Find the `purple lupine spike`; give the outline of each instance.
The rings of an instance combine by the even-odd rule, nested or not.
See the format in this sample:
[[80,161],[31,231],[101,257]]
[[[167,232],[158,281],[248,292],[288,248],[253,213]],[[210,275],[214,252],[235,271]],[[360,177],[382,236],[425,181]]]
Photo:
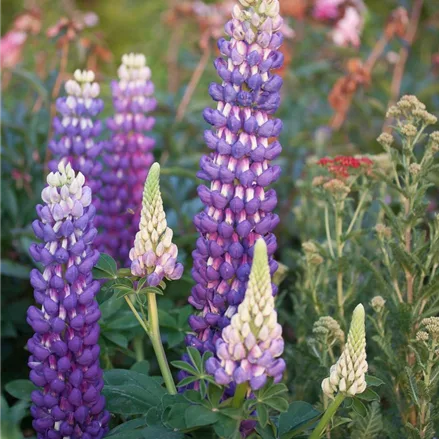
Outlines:
[[36,333],[28,342],[30,375],[31,381],[41,389],[32,392],[31,398],[33,402],[31,413],[34,419],[33,424],[38,439],[60,439],[66,437],[88,439],[101,439],[108,430],[109,414],[105,409],[105,398],[100,394],[104,384],[99,361],[100,348],[98,344],[100,311],[95,297],[101,285],[92,279],[92,269],[99,257],[99,252],[92,247],[96,231],[93,222],[96,208],[91,204],[91,188],[84,185],[85,179],[82,173],[75,174],[70,165],[59,162],[58,171],[50,174],[47,179],[48,185],[41,194],[45,205],[37,205],[37,212],[40,218],[32,223],[35,234],[43,243],[31,245],[30,252],[34,260],[45,267],[42,273],[36,269],[32,270],[30,278],[37,306],[28,308],[27,321]]
[[[61,117],[55,117],[53,123],[55,138],[49,143],[49,147],[56,158],[49,163],[49,167],[52,172],[56,172],[60,161],[64,164],[70,163],[73,169],[81,173],[85,176],[87,184],[91,189],[93,194],[97,194],[101,186],[100,177],[102,170],[102,165],[97,159],[103,148],[103,142],[97,140],[102,130],[101,122],[96,119],[104,106],[103,101],[99,99],[100,87],[94,80],[95,76],[93,72],[76,70],[74,74],[74,79],[68,80],[65,85],[67,96],[58,98],[55,105]],[[93,202],[97,208],[99,200],[94,198]]]
[[151,71],[146,65],[145,55],[131,54],[122,56],[122,63],[118,70],[119,82],[112,82],[113,103],[115,112],[114,116],[108,120],[108,127],[113,131],[112,137],[104,154],[104,160],[106,168],[102,175],[103,188],[100,192],[101,204],[96,225],[102,229],[102,233],[98,237],[96,244],[99,250],[109,254],[126,267],[130,266],[129,252],[133,245],[140,218],[140,208],[142,201],[143,186],[150,167],[154,160],[152,152],[155,143],[154,139],[144,133],[152,129],[156,119],[147,115],[156,108],[157,102],[153,96],[154,86],[150,79]]
[[263,237],[267,244],[271,275],[277,270],[277,263],[272,259],[276,248],[276,237],[271,233],[280,220],[273,210],[277,203],[275,190],[266,188],[279,178],[280,167],[269,163],[281,153],[281,147],[276,138],[282,129],[282,122],[272,116],[278,107],[280,100],[281,77],[272,72],[282,66],[283,54],[278,50],[282,42],[282,35],[279,30],[282,24],[278,0],[264,0],[260,2],[249,0],[239,0],[246,7],[242,10],[237,4],[233,10],[233,18],[225,26],[226,33],[230,36],[230,40],[220,39],[217,45],[222,55],[214,62],[222,83],[209,86],[210,96],[218,103],[216,109],[208,108],[204,111],[204,119],[215,128],[204,133],[207,145],[213,152],[201,159],[198,177],[209,182],[209,186],[201,185],[198,189],[199,196],[206,208],[194,218],[195,226],[200,233],[196,249],[193,253],[194,263],[192,273],[196,282],[189,301],[200,313],[190,317],[189,322],[195,334],[187,337],[187,344],[195,347],[202,352],[206,350],[216,352],[215,343],[223,328],[228,325],[238,306],[243,300],[252,262],[253,248],[257,239]]

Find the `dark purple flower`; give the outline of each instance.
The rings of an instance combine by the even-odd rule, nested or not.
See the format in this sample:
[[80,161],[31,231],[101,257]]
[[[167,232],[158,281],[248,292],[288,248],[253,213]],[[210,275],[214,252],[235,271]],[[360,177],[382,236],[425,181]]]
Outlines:
[[31,245],[31,253],[35,261],[42,264],[44,268],[42,273],[36,269],[32,270],[30,278],[37,306],[28,308],[27,321],[36,333],[28,340],[30,377],[33,383],[41,389],[33,391],[31,413],[34,419],[33,424],[38,439],[60,439],[64,437],[101,439],[108,430],[109,414],[105,409],[105,398],[100,394],[104,384],[99,361],[100,348],[98,344],[100,311],[95,297],[99,289],[99,282],[92,279],[92,269],[99,257],[99,252],[93,248],[93,238],[96,232],[93,223],[95,208],[91,203],[91,189],[84,185],[85,179],[82,173],[75,174],[70,165],[64,166],[62,161],[58,167],[58,172],[50,173],[47,179],[48,185],[41,194],[46,206],[36,206],[40,219],[32,223],[36,234],[43,242]]
[[[192,273],[196,282],[189,301],[200,313],[188,320],[195,334],[187,336],[187,344],[202,351],[213,350],[223,328],[229,324],[244,296],[252,262],[253,248],[257,239],[263,237],[267,243],[270,270],[273,275],[278,265],[272,258],[276,248],[276,239],[272,232],[279,221],[278,216],[273,212],[277,202],[275,191],[267,187],[278,179],[280,172],[279,167],[270,163],[281,153],[281,147],[276,138],[282,129],[282,122],[272,116],[277,109],[280,101],[281,77],[273,73],[273,69],[281,67],[283,58],[279,48],[282,42],[282,35],[279,30],[282,24],[277,0],[255,3],[242,9],[235,5],[232,18],[224,28],[231,39],[227,40],[221,39],[218,45],[222,55],[214,62],[222,83],[209,86],[209,93],[217,103],[216,109],[207,108],[203,114],[206,121],[213,126],[213,130],[206,131],[205,140],[212,153],[201,159],[198,177],[209,183],[199,187],[199,196],[206,208],[194,218],[195,225],[200,234],[193,254],[194,262]],[[253,2],[242,2],[247,5]]]
[[98,212],[96,226],[102,230],[96,241],[96,245],[99,250],[109,254],[126,267],[130,266],[129,252],[133,245],[135,235],[138,229],[142,199],[143,186],[150,167],[154,160],[152,152],[155,143],[154,139],[144,134],[152,129],[156,119],[147,115],[155,109],[157,102],[153,96],[154,86],[150,79],[151,71],[145,64],[145,56],[138,54],[131,54],[122,56],[122,63],[118,70],[119,82],[114,81],[112,85],[113,103],[115,114],[108,120],[107,125],[112,131],[112,138],[107,144],[103,157],[105,169],[102,175],[103,186],[100,192],[101,203]]

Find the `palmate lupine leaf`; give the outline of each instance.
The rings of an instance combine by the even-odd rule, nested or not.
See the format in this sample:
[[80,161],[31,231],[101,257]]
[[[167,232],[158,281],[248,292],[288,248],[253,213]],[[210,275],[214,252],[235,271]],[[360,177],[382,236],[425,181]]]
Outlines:
[[380,411],[380,407],[379,403],[372,403],[367,410],[367,414],[365,417],[357,416],[354,419],[354,428],[352,432],[352,437],[359,439],[373,439],[377,437],[383,428],[382,416]]

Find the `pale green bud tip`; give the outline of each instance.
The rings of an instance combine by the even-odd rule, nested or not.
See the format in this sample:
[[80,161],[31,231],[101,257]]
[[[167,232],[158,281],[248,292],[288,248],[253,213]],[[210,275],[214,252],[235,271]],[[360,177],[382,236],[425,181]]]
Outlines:
[[348,340],[342,353],[336,364],[331,367],[330,372],[330,376],[322,381],[322,389],[331,399],[336,392],[340,392],[346,396],[353,396],[364,392],[366,388],[365,374],[368,369],[368,364],[366,360],[365,320],[365,311],[363,305],[358,304],[353,313],[351,325],[348,336]]

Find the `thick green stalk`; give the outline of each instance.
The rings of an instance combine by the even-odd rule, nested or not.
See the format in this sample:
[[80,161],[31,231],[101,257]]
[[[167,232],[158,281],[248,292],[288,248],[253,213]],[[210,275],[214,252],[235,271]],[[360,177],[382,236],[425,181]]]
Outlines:
[[[343,202],[339,206],[338,202],[335,208],[336,237],[338,264],[343,256],[343,248],[342,237],[343,229],[342,231],[343,224],[341,215],[343,210]],[[337,276],[337,302],[339,315],[342,320],[344,320],[344,304],[343,281],[343,272],[339,270]]]
[[319,439],[339,407],[345,398],[344,394],[339,393],[331,403],[328,408],[325,412],[319,423],[312,433],[309,439]]
[[148,293],[148,319],[150,330],[149,334],[156,356],[167,389],[170,394],[176,394],[177,392],[171,372],[167,360],[161,340],[159,325],[158,312],[156,299],[156,295],[153,293]]

